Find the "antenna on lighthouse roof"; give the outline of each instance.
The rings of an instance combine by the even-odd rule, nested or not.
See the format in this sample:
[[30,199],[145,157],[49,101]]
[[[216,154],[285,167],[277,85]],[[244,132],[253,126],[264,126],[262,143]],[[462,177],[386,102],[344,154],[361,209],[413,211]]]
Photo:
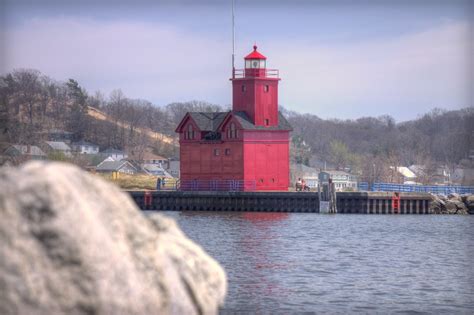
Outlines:
[[235,78],[235,25],[234,8],[234,0],[232,0],[232,78]]

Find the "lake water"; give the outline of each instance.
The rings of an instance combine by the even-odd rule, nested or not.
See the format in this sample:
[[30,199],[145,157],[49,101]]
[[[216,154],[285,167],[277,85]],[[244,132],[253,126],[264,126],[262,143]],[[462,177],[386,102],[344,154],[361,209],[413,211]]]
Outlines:
[[164,212],[176,219],[183,231],[223,265],[228,275],[229,287],[227,298],[222,314],[241,314],[346,313],[425,313],[474,314],[474,216],[366,215],[329,215],[293,213]]

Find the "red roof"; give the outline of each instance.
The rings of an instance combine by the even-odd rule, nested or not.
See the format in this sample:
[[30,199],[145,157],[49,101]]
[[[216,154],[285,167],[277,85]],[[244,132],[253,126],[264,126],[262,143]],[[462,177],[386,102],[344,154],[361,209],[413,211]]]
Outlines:
[[250,59],[266,59],[266,57],[261,54],[257,51],[257,46],[255,45],[253,46],[254,50],[254,51],[249,54],[244,58],[245,60]]

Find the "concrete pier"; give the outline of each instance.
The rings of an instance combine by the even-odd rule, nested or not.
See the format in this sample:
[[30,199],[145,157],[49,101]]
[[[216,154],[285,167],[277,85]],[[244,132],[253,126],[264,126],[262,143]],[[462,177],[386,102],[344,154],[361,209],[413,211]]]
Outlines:
[[[173,191],[127,191],[133,199],[142,210],[209,211],[239,211],[262,212],[319,212],[319,201],[317,193],[309,192],[195,192]],[[379,214],[430,214],[431,194],[423,193],[400,193],[400,202],[398,211],[393,199],[393,193],[383,192],[337,192],[337,203],[338,213]]]

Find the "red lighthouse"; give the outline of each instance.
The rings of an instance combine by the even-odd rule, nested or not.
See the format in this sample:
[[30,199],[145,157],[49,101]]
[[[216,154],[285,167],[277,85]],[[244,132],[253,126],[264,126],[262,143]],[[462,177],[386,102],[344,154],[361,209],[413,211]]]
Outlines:
[[181,186],[182,190],[287,190],[289,185],[289,133],[292,129],[288,122],[278,111],[278,87],[279,77],[278,70],[271,70],[266,68],[266,57],[259,53],[254,45],[254,51],[245,57],[245,69],[235,70],[231,79],[233,87],[233,107],[231,112],[188,112],[175,130],[180,134]]

